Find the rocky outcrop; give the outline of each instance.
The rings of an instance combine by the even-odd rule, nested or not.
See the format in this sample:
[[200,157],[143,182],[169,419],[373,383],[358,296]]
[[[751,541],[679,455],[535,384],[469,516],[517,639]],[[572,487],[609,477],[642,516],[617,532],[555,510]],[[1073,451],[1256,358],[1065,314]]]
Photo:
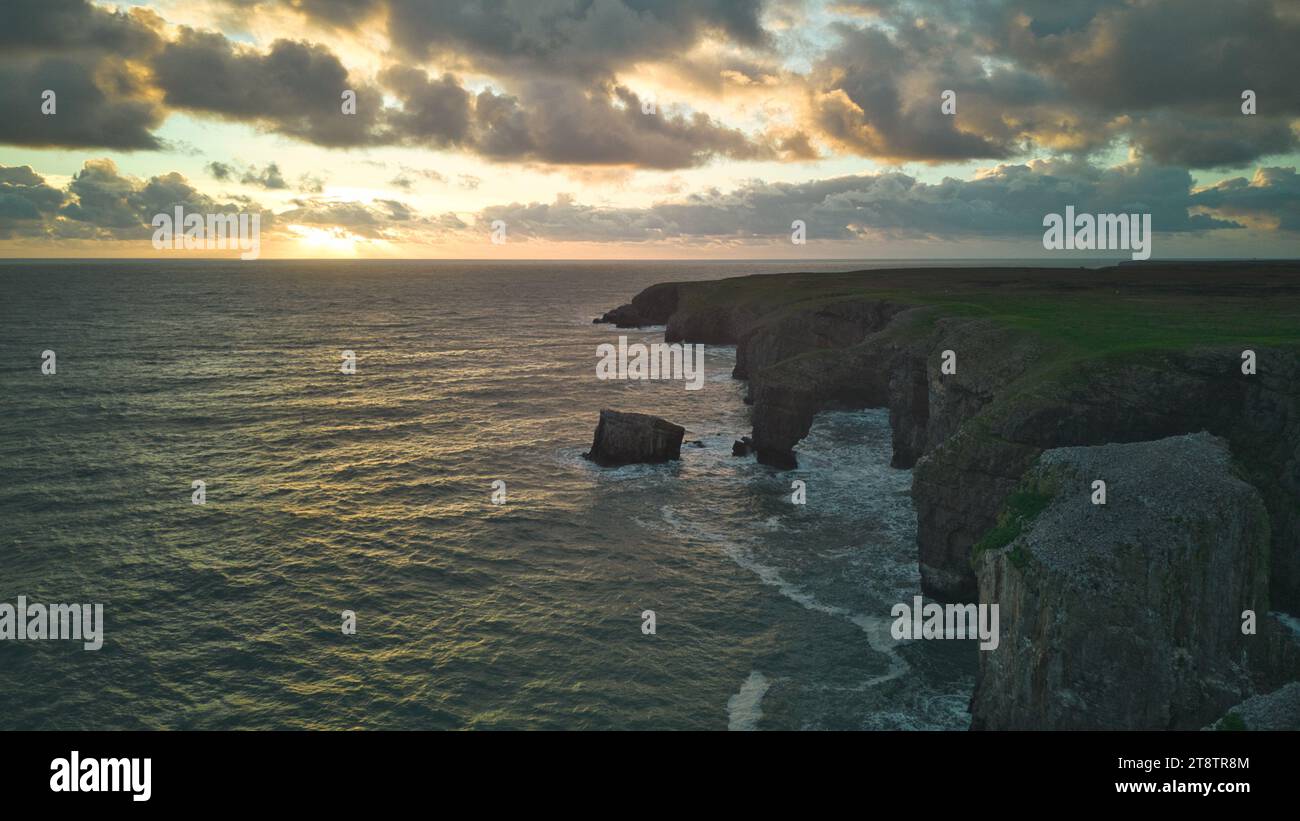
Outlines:
[[914,497],[918,513],[918,541],[923,582],[936,596],[959,597],[969,594],[971,577],[965,567],[970,548],[994,523],[997,511],[1025,470],[1043,450],[1055,447],[1141,441],[1204,430],[1226,438],[1251,481],[1262,493],[1272,524],[1272,583],[1274,603],[1286,610],[1300,606],[1300,515],[1300,411],[1296,395],[1300,366],[1294,354],[1281,349],[1257,348],[1258,357],[1269,363],[1269,372],[1244,377],[1240,370],[1240,349],[1224,347],[1172,352],[1145,351],[1075,363],[1067,370],[1016,384],[987,404],[954,434],[933,445],[914,471]]
[[1292,682],[1272,692],[1254,696],[1233,708],[1209,729],[1229,730],[1270,731],[1274,730],[1293,731],[1300,730],[1300,682]]
[[[999,603],[1001,638],[996,649],[980,653],[980,669],[972,705],[973,727],[992,729],[1197,729],[1253,693],[1264,672],[1250,669],[1250,645],[1259,637],[1242,634],[1243,611],[1267,614],[1269,522],[1260,494],[1237,476],[1226,440],[1203,433],[1148,442],[1054,449],[1044,452],[1021,483],[993,533],[976,548],[979,601]],[[1105,504],[1093,504],[1094,479],[1106,482]]]
[[668,318],[677,310],[679,291],[677,283],[666,283],[649,287],[634,297],[632,302],[608,311],[600,317],[593,320],[593,324],[606,323],[615,325],[619,328],[632,328],[665,324]]
[[620,412],[606,409],[601,411],[591,450],[584,457],[602,466],[610,467],[636,463],[660,463],[680,458],[680,451],[685,429],[661,418],[646,414]]

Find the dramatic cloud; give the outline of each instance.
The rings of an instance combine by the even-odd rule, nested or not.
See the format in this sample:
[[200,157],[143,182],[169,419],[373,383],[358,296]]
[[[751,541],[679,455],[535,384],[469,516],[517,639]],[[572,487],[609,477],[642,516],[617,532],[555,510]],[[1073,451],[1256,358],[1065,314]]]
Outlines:
[[[164,148],[152,132],[165,117],[133,56],[149,53],[157,47],[158,37],[152,27],[160,23],[154,15],[140,10],[133,14],[112,13],[78,0],[8,0],[0,5],[0,132],[0,142],[28,146],[104,147],[127,150]],[[51,91],[53,113],[42,107]]]
[[34,172],[30,166],[10,167],[0,166],[0,238],[8,238],[18,234],[41,235],[44,231],[44,222],[54,216],[66,197],[62,192],[46,184],[45,179]]
[[1246,221],[1257,222],[1278,230],[1300,233],[1300,178],[1295,167],[1287,168],[1260,168],[1250,180],[1240,177],[1225,180],[1194,195],[1193,202],[1196,206]]
[[[204,17],[170,3],[119,10],[87,0],[6,0],[0,7],[0,143],[17,146],[202,154],[186,142],[216,120],[225,146],[206,146],[202,176],[243,193],[206,196],[176,172],[141,179],[121,175],[109,160],[89,160],[66,188],[50,185],[30,167],[7,168],[0,185],[0,236],[134,238],[156,202],[190,203],[207,210],[254,206],[243,194],[270,198],[293,225],[382,240],[440,236],[506,218],[513,236],[574,240],[748,241],[789,235],[791,220],[804,219],[813,238],[1029,236],[1040,231],[1042,214],[1064,208],[1151,212],[1158,231],[1186,235],[1210,230],[1295,231],[1299,193],[1292,169],[1300,149],[1299,15],[1293,0],[1190,4],[1181,0],[580,0],[204,0]],[[927,174],[856,173],[855,157],[883,164],[1001,162],[992,170],[939,181]],[[745,163],[808,162],[809,183],[733,182],[752,175],[789,179],[791,174]],[[485,192],[504,190],[514,173],[543,190],[484,209]],[[464,207],[462,214],[420,215],[404,199],[429,208]],[[571,181],[584,195],[554,197],[561,180]],[[354,168],[371,161],[383,174],[369,180]],[[940,109],[944,91],[955,91],[955,114]],[[1242,92],[1254,92],[1255,114],[1242,113]],[[55,93],[55,114],[41,111],[45,91]],[[626,208],[596,205],[615,192]],[[283,145],[315,145],[300,158]],[[191,174],[203,161],[181,162]]]
[[470,95],[451,74],[446,74],[436,79],[431,78],[422,71],[404,67],[391,67],[381,75],[381,82],[403,102],[400,110],[389,112],[385,125],[401,138],[430,147],[440,148],[463,143],[468,137],[473,114]]
[[[814,122],[836,145],[866,156],[930,161],[1013,156],[1036,146],[1061,151],[1090,152],[1122,140],[1156,163],[1202,168],[1243,166],[1264,156],[1294,151],[1300,144],[1295,122],[1300,109],[1292,78],[1300,75],[1300,16],[1283,0],[1263,0],[1189,5],[1179,0],[1094,0],[1065,4],[1049,0],[1006,0],[986,4],[940,1],[865,0],[845,5],[863,13],[858,24],[837,26],[840,44],[819,62],[810,78]],[[941,116],[938,102],[944,89],[957,93],[957,115]],[[1241,113],[1241,94],[1249,88],[1259,99],[1256,115]]]
[[[390,198],[367,203],[320,197],[295,199],[292,207],[277,214],[244,197],[216,198],[197,189],[182,175],[173,171],[144,180],[121,174],[111,159],[88,160],[63,192],[51,186],[29,166],[0,167],[0,237],[54,240],[83,239],[148,241],[152,236],[154,215],[173,215],[178,206],[188,213],[212,214],[249,212],[259,214],[264,237],[296,238],[296,227],[308,226],[352,236],[379,239],[423,240],[468,227],[452,214],[426,220],[407,204]],[[262,172],[278,173],[273,163]]]
[[[244,211],[261,211],[260,207],[240,202],[220,202],[194,188],[182,174],[172,172],[142,180],[120,174],[112,160],[89,160],[68,186],[68,201],[59,212],[59,218],[47,229],[56,237],[114,239],[148,239],[152,234],[151,221],[156,214],[172,214],[178,206],[188,212],[211,213],[232,213]],[[267,212],[264,222],[272,216]]]
[[0,48],[6,53],[19,53],[38,50],[67,50],[127,54],[151,51],[159,39],[152,28],[160,23],[156,15],[140,8],[128,13],[110,11],[81,0],[6,0],[0,7]]
[[[508,95],[488,89],[472,96],[451,73],[434,77],[417,68],[393,65],[379,74],[377,87],[351,77],[337,57],[322,46],[278,39],[266,53],[231,43],[219,34],[183,28],[177,41],[166,44],[151,64],[167,105],[249,122],[266,129],[329,147],[394,144],[436,149],[459,148],[496,160],[583,165],[625,164],[653,168],[679,168],[699,165],[717,156],[739,159],[773,159],[785,155],[810,156],[811,150],[802,134],[754,139],[740,130],[720,125],[703,113],[688,115],[646,110],[638,96],[622,86],[581,87],[561,80],[521,82],[521,95]],[[339,97],[348,88],[356,92],[356,115],[343,114]],[[384,106],[384,91],[398,103]]]
[[743,240],[789,238],[793,220],[804,220],[810,240],[839,240],[932,237],[1041,237],[1043,215],[1062,212],[1067,205],[1088,213],[1151,213],[1154,229],[1161,233],[1185,233],[1241,227],[1233,218],[1274,211],[1285,206],[1294,219],[1298,192],[1294,169],[1268,169],[1250,183],[1234,181],[1194,194],[1190,175],[1183,169],[1132,164],[1103,169],[1078,161],[1049,161],[1020,165],[1001,165],[967,181],[948,179],[932,185],[900,173],[841,177],[798,184],[754,182],[728,193],[714,191],[644,208],[601,208],[581,205],[566,196],[551,204],[516,204],[485,209],[479,219],[481,227],[505,219],[513,236],[558,240],[643,241],[677,238],[698,238]]
[[[323,146],[336,147],[356,146],[373,142],[383,94],[376,88],[351,78],[339,59],[322,45],[277,39],[265,53],[234,44],[218,33],[183,28],[177,40],[167,43],[152,62],[153,73],[168,106],[257,124],[265,128]],[[356,114],[344,114],[342,94],[349,89],[356,93]]]
[[[306,40],[279,39],[262,46],[234,42],[220,32],[170,26],[154,12],[114,13],[80,0],[18,0],[0,8],[0,103],[10,115],[0,122],[0,140],[15,144],[161,149],[154,132],[171,109],[236,121],[325,147],[400,145],[465,151],[501,162],[689,168],[714,160],[811,160],[820,147],[886,161],[1008,159],[1043,150],[1084,155],[1125,143],[1154,163],[1195,168],[1239,167],[1300,148],[1300,100],[1289,79],[1300,74],[1300,14],[1286,11],[1285,0],[1255,0],[1200,6],[1192,15],[1176,0],[1085,0],[1065,6],[1046,0],[856,0],[829,3],[832,21],[819,37],[767,31],[765,4],[743,0],[654,1],[650,0],[500,0],[494,4],[424,0],[298,0],[277,4],[332,32],[364,24],[383,27],[400,56],[370,76],[353,73],[330,47]],[[698,88],[758,90],[790,118],[785,125],[741,128],[699,111],[653,111],[619,75],[658,63]],[[64,115],[43,116],[38,103],[45,88],[55,90]],[[782,64],[782,49],[797,48],[809,67],[803,72]],[[278,5],[254,0],[225,0],[247,14]],[[1241,114],[1240,95],[1247,88],[1257,93],[1257,114]],[[956,92],[956,115],[940,111],[940,93]],[[342,112],[342,94],[356,93],[356,113]],[[461,78],[473,74],[491,79],[468,88]]]
[[[983,128],[980,133],[963,129],[972,118],[964,116],[1019,96],[1044,94],[1027,78],[1002,74],[990,78],[969,55],[943,50],[938,43],[927,43],[924,52],[902,38],[873,27],[855,29],[840,27],[841,45],[825,56],[812,75],[814,123],[838,146],[860,155],[892,159],[957,160],[975,157],[1006,157],[1013,153],[1018,135],[1005,127]],[[940,109],[940,94],[954,89],[961,117],[946,115]]]
[[781,150],[767,141],[754,140],[739,130],[723,127],[704,114],[682,115],[648,110],[637,95],[621,85],[588,92],[563,83],[537,81],[528,85],[529,108],[523,107],[517,98],[482,92],[476,100],[476,146],[485,156],[498,160],[522,160],[575,165],[635,165],[648,168],[673,169],[700,165],[716,155],[736,159],[776,159]]
[[460,56],[484,71],[512,76],[569,75],[594,80],[607,80],[615,69],[643,62],[673,59],[709,36],[757,48],[768,38],[760,23],[762,4],[756,0],[593,0],[577,3],[567,0],[498,0],[489,4],[478,0],[388,0],[389,35],[393,42],[410,56],[421,59],[443,59]]

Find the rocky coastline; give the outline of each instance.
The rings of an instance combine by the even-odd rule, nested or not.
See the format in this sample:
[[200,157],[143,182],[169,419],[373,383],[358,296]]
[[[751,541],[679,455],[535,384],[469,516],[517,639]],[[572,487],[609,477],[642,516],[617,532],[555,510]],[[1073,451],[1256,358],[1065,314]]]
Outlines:
[[[665,341],[736,345],[735,378],[747,379],[752,415],[752,447],[760,461],[778,468],[796,465],[796,448],[819,411],[832,407],[889,408],[895,466],[913,468],[913,496],[918,519],[918,561],[924,594],[940,601],[974,602],[1007,592],[983,578],[972,549],[998,522],[1010,496],[1048,451],[1170,440],[1163,453],[1175,463],[1194,463],[1190,434],[1203,434],[1218,442],[1261,512],[1262,529],[1256,527],[1258,573],[1248,580],[1261,621],[1250,659],[1239,664],[1241,680],[1181,714],[1167,726],[1206,726],[1233,697],[1247,698],[1298,677],[1293,635],[1272,611],[1300,613],[1300,348],[1291,339],[1229,340],[1105,348],[1090,356],[1088,346],[1073,344],[1071,318],[1109,304],[1149,300],[1177,322],[1217,306],[1300,302],[1300,267],[1284,264],[1257,266],[1243,275],[1214,264],[1110,267],[1086,272],[1056,269],[912,269],[837,275],[794,274],[654,285],[595,321],[626,327],[665,325]],[[1063,303],[1061,326],[1046,333],[1002,305],[1032,305],[1023,313],[1032,320],[1047,302]],[[1219,603],[1196,599],[1217,587],[1188,582],[1188,595],[1161,605],[1187,612],[1218,611]],[[977,710],[977,726],[1054,726],[1044,714],[982,721]],[[1159,723],[1155,712],[1120,711],[1114,726],[1144,727]],[[1073,598],[1068,617],[1084,627],[1098,615]],[[1241,365],[1248,348],[1259,366],[1249,374]],[[1126,329],[1107,327],[1105,332],[1122,339]],[[1023,652],[1005,641],[1000,654]],[[1019,629],[1013,620],[1004,620],[1005,631]]]

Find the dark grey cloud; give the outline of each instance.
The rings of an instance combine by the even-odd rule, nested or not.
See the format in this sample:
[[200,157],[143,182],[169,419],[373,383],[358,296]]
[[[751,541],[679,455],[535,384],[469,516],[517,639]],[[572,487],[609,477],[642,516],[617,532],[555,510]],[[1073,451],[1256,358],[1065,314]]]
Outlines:
[[207,164],[205,167],[213,177],[219,180],[225,180],[230,179],[235,170],[231,164],[219,161],[214,161]]
[[[810,77],[815,122],[829,138],[860,154],[890,158],[931,160],[1011,157],[1034,147],[1085,153],[1126,142],[1154,162],[1204,168],[1244,166],[1266,156],[1295,151],[1300,144],[1294,121],[1300,114],[1300,100],[1291,78],[1300,75],[1300,17],[1290,0],[1243,0],[1231,3],[1189,3],[1184,0],[1082,0],[1066,4],[1051,0],[1000,0],[981,4],[954,0],[861,0],[847,4],[867,13],[857,23],[840,27],[841,44],[822,58]],[[958,92],[958,116],[939,115],[939,94],[947,88]],[[1258,94],[1258,113],[1249,117],[1240,112],[1241,92],[1247,88]]]
[[1156,232],[1181,234],[1242,227],[1235,217],[1293,209],[1300,201],[1294,170],[1274,169],[1253,181],[1228,184],[1197,194],[1187,170],[1139,164],[1102,169],[1082,161],[1059,160],[1021,165],[1003,165],[972,180],[947,179],[929,184],[902,173],[848,176],[796,184],[754,182],[727,193],[715,190],[644,208],[606,208],[583,205],[566,196],[553,203],[512,204],[487,208],[479,214],[479,227],[485,231],[494,219],[506,220],[511,235],[555,240],[638,241],[669,239],[757,240],[789,237],[793,220],[804,220],[810,240],[848,240],[864,238],[1041,238],[1043,216],[1074,206],[1079,213],[1150,213]]
[[[0,51],[0,143],[39,147],[99,147],[126,150],[160,150],[166,147],[152,133],[165,119],[165,111],[151,96],[139,76],[123,61],[112,56],[69,52],[62,56],[38,57]],[[54,114],[44,114],[43,103],[46,90],[54,92]]]
[[[1014,22],[1005,29],[1004,51],[1029,69],[1053,80],[1081,107],[1107,115],[1132,114],[1137,125],[1128,134],[1134,145],[1158,163],[1184,163],[1193,167],[1243,166],[1261,157],[1295,150],[1300,144],[1291,122],[1300,115],[1300,97],[1293,79],[1300,74],[1300,16],[1291,0],[1241,0],[1231,3],[1187,3],[1176,0],[1148,0],[1142,3],[1095,3],[1097,13],[1062,36],[1040,36]],[[1241,113],[1241,94],[1246,88],[1257,92],[1259,112],[1251,117]]]
[[[747,160],[812,155],[806,137],[758,138],[722,124],[703,113],[644,112],[641,99],[626,87],[605,83],[590,87],[567,79],[537,79],[519,82],[517,95],[489,88],[472,96],[452,73],[432,77],[419,68],[393,65],[381,72],[374,87],[350,77],[338,58],[322,46],[285,40],[275,41],[266,53],[233,44],[220,34],[183,29],[176,41],[165,45],[152,64],[168,105],[254,123],[264,128],[321,145],[336,147],[395,144],[435,149],[463,149],[494,160],[577,165],[622,165],[674,169],[700,165],[716,157]],[[339,107],[342,88],[357,92],[357,115],[344,115]],[[397,104],[383,105],[385,90]]]
[[[357,76],[325,45],[285,38],[258,48],[214,32],[172,26],[147,8],[116,11],[81,0],[7,0],[0,13],[0,144],[171,150],[156,134],[170,110],[221,118],[329,148],[396,145],[465,152],[500,162],[669,169],[696,167],[715,160],[808,160],[825,147],[886,161],[1010,160],[1039,154],[1078,158],[1130,147],[1145,165],[1236,169],[1300,150],[1300,96],[1293,87],[1300,70],[1300,16],[1291,0],[1247,0],[1189,5],[1185,0],[985,0],[834,0],[832,8],[860,13],[842,16],[829,47],[822,33],[765,31],[764,20],[797,20],[801,3],[776,0],[301,0],[225,0],[225,9],[246,16],[278,4],[330,29],[385,24],[396,48],[376,76]],[[765,88],[807,104],[807,121],[781,131],[750,132],[703,112],[664,109],[646,114],[636,93],[618,82],[619,71],[653,63],[675,66],[692,84]],[[42,116],[39,96],[47,87],[58,93],[58,115]],[[1258,114],[1242,115],[1239,96],[1246,87],[1258,93]],[[942,114],[938,95],[949,88],[957,93],[957,116]],[[357,93],[356,115],[341,112],[343,90]],[[285,188],[283,177],[256,176],[249,184]],[[810,63],[806,71],[782,63],[786,56]],[[694,48],[716,40],[718,49]]]
[[741,45],[760,48],[768,39],[760,21],[763,3],[758,0],[585,0],[388,0],[389,35],[395,44],[409,55],[420,59],[460,56],[487,71],[514,76],[533,76],[539,72],[607,80],[613,70],[644,61],[672,59],[711,35]]
[[381,82],[401,100],[401,109],[387,112],[385,127],[398,138],[433,148],[442,148],[463,144],[469,135],[471,116],[471,96],[453,75],[445,74],[435,80],[419,69],[395,66],[386,70],[381,76]]
[[687,233],[682,227],[659,213],[659,208],[600,208],[577,203],[571,195],[561,195],[552,203],[516,203],[485,208],[478,214],[478,227],[486,233],[497,219],[505,221],[511,236],[559,241],[627,241],[638,242],[681,237]]
[[244,171],[240,181],[245,184],[254,185],[270,190],[288,189],[288,183],[284,180],[277,163],[271,162],[259,170],[255,165]]
[[[322,45],[279,39],[264,52],[232,43],[219,33],[182,28],[176,41],[167,43],[152,61],[154,76],[168,106],[257,124],[274,131],[327,147],[357,146],[373,142],[382,106],[382,93],[377,88],[350,77],[338,57]],[[342,94],[348,90],[356,92],[356,114],[344,114]]]
[[[151,220],[161,213],[172,215],[178,206],[187,212],[226,213],[261,209],[254,204],[219,201],[199,191],[180,173],[172,172],[142,180],[121,174],[111,159],[87,160],[68,186],[68,202],[59,212],[60,219],[53,225],[53,234],[60,236],[109,239],[142,239],[152,236]],[[269,212],[263,212],[263,226],[274,219]]]
[[[102,147],[127,150],[164,148],[153,133],[166,115],[131,62],[137,55],[146,56],[157,49],[161,39],[153,28],[161,22],[149,12],[126,13],[110,11],[81,0],[8,0],[0,5],[0,131],[0,143],[30,146]],[[55,93],[55,114],[42,113],[42,95],[47,89]]]
[[493,159],[579,165],[630,165],[660,169],[674,169],[701,165],[716,156],[742,160],[777,159],[782,153],[780,145],[722,125],[704,113],[672,114],[657,108],[649,114],[638,96],[623,85],[588,90],[564,82],[538,81],[526,85],[525,99],[486,91],[479,94],[475,104],[475,145],[482,154]]
[[114,163],[109,160],[90,160],[85,163],[83,169],[75,175],[68,189],[75,199],[63,208],[62,214],[69,219],[113,231],[140,228],[147,224],[147,218],[140,209],[136,200],[139,191],[138,182],[120,175]]
[[519,95],[486,89],[471,97],[454,76],[446,74],[436,79],[412,68],[389,68],[380,79],[399,101],[399,107],[385,110],[374,140],[430,148],[459,147],[493,160],[578,165],[629,165],[649,168],[674,169],[700,165],[718,156],[734,159],[775,159],[787,154],[811,150],[805,143],[755,136],[725,126],[705,114],[670,113],[657,107],[648,114],[639,97],[624,86],[606,85],[590,88],[563,80],[535,80],[519,84]]
[[1263,156],[1289,153],[1298,147],[1296,127],[1284,117],[1236,116],[1218,118],[1189,114],[1179,115],[1166,110],[1144,116],[1135,117],[1129,130],[1134,144],[1142,154],[1156,162],[1193,168],[1242,167]]
[[209,213],[261,212],[263,229],[274,224],[274,215],[247,198],[216,199],[199,191],[181,174],[173,172],[143,180],[121,174],[110,159],[87,160],[65,189],[60,190],[49,185],[43,177],[28,166],[10,167],[0,166],[0,238],[46,239],[148,240],[152,235],[151,220],[158,213],[173,214],[176,206],[191,212]]
[[[986,111],[989,104],[1024,95],[1043,96],[1031,79],[1008,71],[989,76],[971,54],[945,48],[938,43],[927,44],[923,51],[903,37],[873,26],[855,28],[840,26],[840,45],[824,56],[811,76],[815,124],[836,143],[860,155],[893,159],[952,160],[1007,157],[1016,152],[1018,135],[1003,127],[972,130],[966,112]],[[954,89],[961,118],[944,114],[940,108],[940,94]]]
[[214,161],[204,167],[216,180],[236,180],[242,184],[255,186],[270,190],[283,190],[289,187],[276,162],[270,162],[260,168],[256,165],[246,166],[241,163]]
[[1193,204],[1230,217],[1276,224],[1276,229],[1300,233],[1300,175],[1294,167],[1269,167],[1258,169],[1252,178],[1238,177],[1225,180],[1196,193],[1192,198]]
[[0,6],[0,52],[11,54],[51,50],[113,52],[124,55],[152,51],[160,40],[153,27],[160,21],[146,9],[128,13],[93,5],[86,0],[5,0]]
[[260,214],[263,236],[291,237],[290,224],[308,225],[375,238],[398,238],[402,231],[415,229],[437,233],[464,229],[466,225],[450,214],[428,220],[402,201],[386,199],[369,204],[316,197],[298,198],[287,212],[277,215],[247,196],[214,196],[197,189],[183,174],[172,172],[142,179],[122,174],[110,159],[89,159],[63,191],[55,188],[29,166],[0,167],[0,239],[21,238],[55,240],[149,240],[153,233],[152,219],[158,214],[173,215],[178,206],[188,213],[212,214],[249,212]]
[[48,185],[43,177],[38,174],[29,166],[8,167],[0,165],[0,238],[8,238],[17,234],[38,233],[43,232],[43,222],[53,216],[64,202],[65,196],[62,192]]

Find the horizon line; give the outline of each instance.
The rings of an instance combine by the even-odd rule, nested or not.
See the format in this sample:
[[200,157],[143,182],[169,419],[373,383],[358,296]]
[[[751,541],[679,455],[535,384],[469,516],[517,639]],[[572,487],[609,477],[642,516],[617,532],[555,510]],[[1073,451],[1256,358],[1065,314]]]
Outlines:
[[225,262],[242,264],[272,262],[343,262],[348,263],[441,262],[528,263],[583,263],[596,264],[617,262],[652,263],[700,263],[723,264],[788,263],[927,262],[1051,262],[1060,267],[1073,267],[1075,263],[1093,262],[1112,263],[1155,264],[1170,262],[1300,262],[1300,257],[1292,256],[1212,257],[1196,256],[1133,260],[1126,256],[1106,257],[872,257],[820,257],[795,260],[788,258],[750,258],[730,259],[708,258],[548,258],[436,257],[278,257],[244,260],[234,257],[0,257],[0,264],[38,262],[155,263],[159,264]]

